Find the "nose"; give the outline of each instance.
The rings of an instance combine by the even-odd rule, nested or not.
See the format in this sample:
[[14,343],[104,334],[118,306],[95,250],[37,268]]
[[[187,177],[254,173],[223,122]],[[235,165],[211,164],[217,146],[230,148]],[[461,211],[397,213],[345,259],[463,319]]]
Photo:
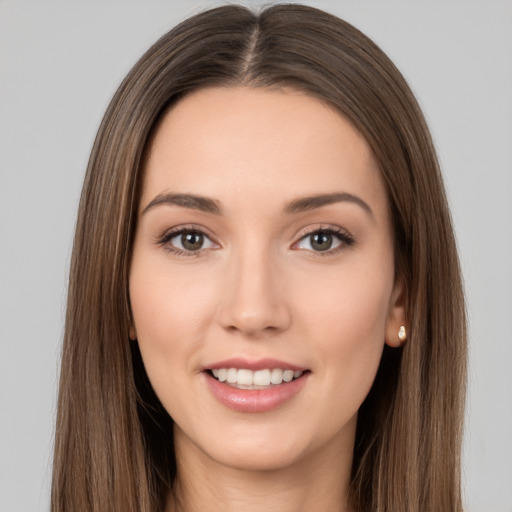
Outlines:
[[252,338],[262,338],[286,330],[291,322],[291,314],[285,276],[278,264],[267,252],[247,250],[233,257],[229,264],[229,269],[223,281],[220,303],[220,321],[223,328],[233,333],[237,333]]

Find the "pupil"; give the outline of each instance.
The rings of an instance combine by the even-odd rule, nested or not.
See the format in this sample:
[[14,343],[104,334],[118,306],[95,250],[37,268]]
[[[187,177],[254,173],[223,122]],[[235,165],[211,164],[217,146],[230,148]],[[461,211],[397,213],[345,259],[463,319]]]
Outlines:
[[181,239],[182,246],[187,250],[192,251],[198,250],[202,247],[203,243],[203,236],[201,233],[193,232],[182,234]]
[[322,232],[312,234],[311,239],[311,245],[314,250],[320,251],[324,251],[329,249],[332,245],[332,235],[328,233]]

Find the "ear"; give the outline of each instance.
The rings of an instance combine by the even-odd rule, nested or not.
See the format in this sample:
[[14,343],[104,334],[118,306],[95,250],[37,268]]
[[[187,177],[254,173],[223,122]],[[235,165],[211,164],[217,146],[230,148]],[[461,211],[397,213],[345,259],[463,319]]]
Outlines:
[[137,339],[137,335],[136,332],[135,327],[132,322],[131,326],[130,324],[129,333],[129,337],[131,341],[135,341]]
[[402,334],[399,338],[399,333],[403,325],[406,331],[407,325],[405,311],[405,299],[406,293],[403,278],[397,277],[395,281],[394,287],[392,292],[385,332],[385,341],[388,346],[393,347],[399,347],[404,343],[406,339],[403,335],[404,329],[402,329]]

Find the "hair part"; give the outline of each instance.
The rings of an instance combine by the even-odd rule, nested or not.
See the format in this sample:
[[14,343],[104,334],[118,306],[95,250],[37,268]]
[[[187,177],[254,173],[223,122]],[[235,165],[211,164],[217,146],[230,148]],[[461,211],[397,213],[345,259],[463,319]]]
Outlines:
[[466,366],[466,328],[462,283],[452,225],[436,154],[421,110],[400,72],[373,42],[349,24],[323,11],[301,5],[276,5],[256,14],[240,5],[215,8],[192,17],[168,32],[142,56],[119,87],[102,121],[90,157],[80,203],[71,266],[58,404],[51,506],[52,512],[161,511],[176,476],[171,419],[160,403],[147,379],[137,343],[128,341],[131,318],[128,288],[129,269],[143,176],[145,150],[161,118],[181,97],[205,87],[274,87],[300,90],[336,108],[365,137],[379,164],[386,185],[394,231],[396,272],[405,285],[409,340],[403,349],[385,348],[375,383],[359,412],[350,497],[354,511],[404,512],[414,510],[461,512],[460,457]]

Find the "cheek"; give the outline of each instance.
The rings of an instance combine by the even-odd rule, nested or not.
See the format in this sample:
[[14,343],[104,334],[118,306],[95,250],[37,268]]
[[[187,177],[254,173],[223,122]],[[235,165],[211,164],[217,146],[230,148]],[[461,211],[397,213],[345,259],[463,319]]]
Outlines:
[[204,333],[210,322],[215,291],[210,281],[203,275],[193,275],[185,271],[172,271],[163,257],[155,258],[147,257],[138,259],[134,257],[130,277],[130,299],[136,333],[145,367],[152,383],[156,384],[155,380],[162,378],[169,379],[173,373],[191,369],[194,362],[193,357],[204,338]]
[[210,321],[213,290],[211,284],[203,278],[193,279],[189,272],[171,272],[169,266],[158,261],[147,261],[134,260],[130,277],[130,297],[133,316],[139,347],[146,372],[153,389],[164,407],[175,420],[182,419],[183,411],[190,411],[190,404],[194,403],[195,387],[188,385],[190,376],[195,374],[198,362],[197,358],[205,338],[205,331]]
[[296,316],[307,320],[312,329],[318,332],[324,332],[326,340],[338,336],[340,342],[348,343],[352,340],[368,341],[377,338],[379,343],[384,342],[385,325],[388,314],[393,281],[392,264],[384,269],[378,266],[365,265],[363,261],[361,265],[348,265],[325,272],[317,272],[311,281],[298,280],[293,294],[296,308],[301,312]]
[[301,322],[301,331],[307,339],[314,340],[315,356],[318,360],[318,364],[324,368],[326,377],[335,388],[337,383],[342,383],[348,397],[352,394],[362,400],[371,386],[379,364],[385,340],[385,330],[393,279],[392,270],[382,271],[377,267],[377,271],[370,271],[366,267],[351,265],[345,273],[341,267],[338,273],[323,276],[317,274],[314,286],[302,286],[295,291],[298,312],[297,316]]

